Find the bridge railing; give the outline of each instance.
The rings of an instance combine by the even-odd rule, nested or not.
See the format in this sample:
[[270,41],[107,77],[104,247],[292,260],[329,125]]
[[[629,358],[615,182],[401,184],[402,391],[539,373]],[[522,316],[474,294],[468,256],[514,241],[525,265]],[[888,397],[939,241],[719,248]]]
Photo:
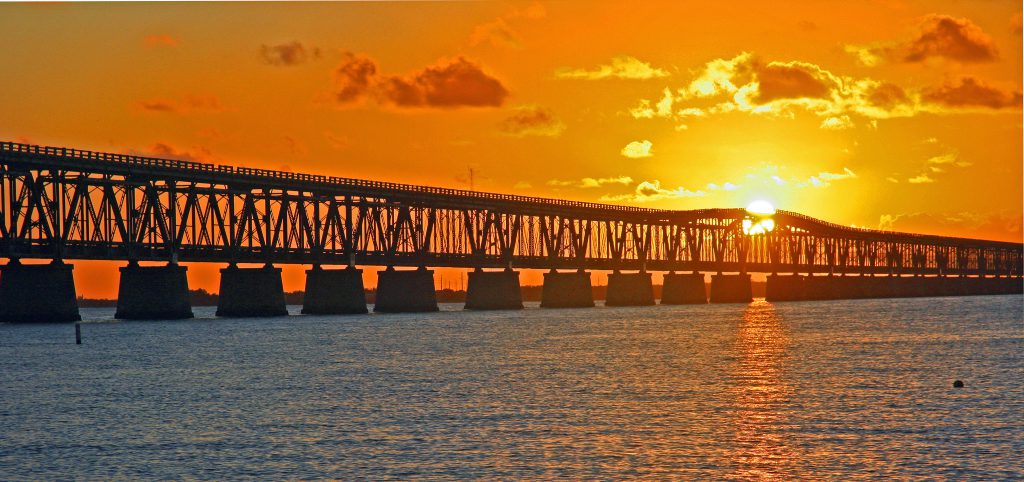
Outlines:
[[437,187],[319,175],[223,165],[208,164],[199,162],[100,152],[69,148],[42,146],[11,142],[0,142],[0,151],[100,161],[138,166],[163,168],[206,173],[215,172],[219,174],[238,175],[260,178],[321,183],[329,186],[350,187],[359,187],[409,193],[423,193],[468,198],[552,205],[563,207],[637,213],[667,213],[671,211],[655,209],[516,195],[483,192]]

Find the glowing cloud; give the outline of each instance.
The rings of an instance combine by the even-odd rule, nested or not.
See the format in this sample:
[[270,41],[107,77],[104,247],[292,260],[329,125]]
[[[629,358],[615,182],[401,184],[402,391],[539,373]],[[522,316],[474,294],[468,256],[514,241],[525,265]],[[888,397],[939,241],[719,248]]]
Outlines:
[[653,156],[652,149],[653,143],[648,140],[643,140],[641,141],[632,141],[624,147],[620,151],[623,156],[630,158],[645,158]]

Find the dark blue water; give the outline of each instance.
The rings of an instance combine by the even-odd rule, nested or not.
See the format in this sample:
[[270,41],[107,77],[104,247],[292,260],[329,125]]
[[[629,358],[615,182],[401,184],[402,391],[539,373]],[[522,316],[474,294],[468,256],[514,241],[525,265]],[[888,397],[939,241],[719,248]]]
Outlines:
[[[430,315],[296,316],[268,319],[215,319],[208,308],[196,308],[197,320],[176,322],[112,322],[113,310],[83,309],[83,346],[75,346],[72,325],[0,325],[0,479],[166,479],[661,478],[762,479],[874,477],[884,478],[1007,479],[1024,477],[1024,329],[1022,296],[626,308],[463,312],[457,304]],[[966,388],[952,389],[954,379],[964,380]]]

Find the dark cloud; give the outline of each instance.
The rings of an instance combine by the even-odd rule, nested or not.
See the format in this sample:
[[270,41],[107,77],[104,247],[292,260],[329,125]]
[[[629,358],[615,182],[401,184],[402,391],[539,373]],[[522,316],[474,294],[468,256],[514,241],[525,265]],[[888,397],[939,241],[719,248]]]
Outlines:
[[910,102],[904,90],[900,87],[891,83],[884,82],[879,85],[869,94],[868,99],[873,105],[887,109],[891,109],[897,106]]
[[376,62],[369,58],[348,53],[343,62],[335,72],[335,98],[341,103],[350,103],[370,96],[379,102],[406,108],[424,107],[428,108],[497,107],[503,104],[509,93],[502,83],[482,70],[481,66],[462,57],[430,66],[406,76],[380,75]]
[[1018,90],[1006,89],[991,85],[972,77],[964,77],[956,81],[947,83],[941,86],[925,90],[922,95],[924,100],[933,103],[953,107],[986,107],[994,109],[1013,108],[1021,108],[1022,102],[1022,92]]
[[499,125],[499,130],[506,135],[517,137],[535,136],[558,137],[565,129],[565,124],[560,121],[550,109],[537,106],[525,106],[517,109],[515,113],[502,121]]
[[349,103],[357,101],[367,93],[376,79],[377,73],[376,63],[371,59],[350,53],[345,53],[341,64],[335,71],[335,84],[334,97],[340,103]]
[[932,57],[941,57],[964,62],[982,62],[994,60],[999,56],[993,39],[967,18],[956,18],[945,15],[930,15],[924,19],[918,36],[910,41],[891,49],[891,54],[905,62],[920,62]]
[[759,85],[757,101],[764,103],[777,99],[794,98],[826,98],[831,91],[832,83],[827,77],[823,77],[819,69],[796,63],[771,63],[767,65],[757,65],[756,72]]
[[304,63],[311,58],[319,58],[320,54],[319,48],[314,47],[308,48],[298,41],[276,45],[262,45],[260,49],[260,56],[263,61],[269,65],[282,66],[292,66]]

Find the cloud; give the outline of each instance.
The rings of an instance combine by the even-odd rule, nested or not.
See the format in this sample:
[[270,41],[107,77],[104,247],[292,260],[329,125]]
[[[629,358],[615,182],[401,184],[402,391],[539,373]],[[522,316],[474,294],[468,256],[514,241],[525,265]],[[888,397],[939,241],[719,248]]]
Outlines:
[[[922,173],[906,180],[912,184],[922,184],[933,183],[938,180],[933,175],[945,173],[953,168],[963,168],[970,167],[972,163],[961,158],[957,152],[953,151],[948,152],[930,157],[923,162]],[[939,144],[936,139],[934,143],[930,143],[931,139],[927,139],[925,143],[934,144]],[[949,149],[947,146],[942,148]]]
[[1022,27],[1022,12],[1018,12],[1010,19],[1010,31],[1017,35],[1021,35],[1024,31],[1024,27]]
[[946,83],[940,86],[924,90],[923,99],[933,103],[951,107],[986,107],[991,109],[1020,108],[1022,104],[1022,91],[993,86],[973,77],[964,77],[956,81]]
[[270,65],[279,66],[294,66],[304,63],[311,58],[320,58],[320,49],[316,47],[308,48],[298,41],[293,42],[276,45],[261,45],[260,52],[260,57],[263,62]]
[[141,111],[155,113],[185,114],[194,113],[207,113],[222,112],[224,108],[220,100],[217,96],[209,95],[188,95],[179,99],[163,98],[156,98],[140,101],[135,103],[135,108]]
[[966,18],[956,18],[945,15],[930,15],[922,22],[920,34],[909,42],[896,48],[894,52],[903,62],[920,62],[931,57],[942,57],[963,62],[983,62],[998,59],[998,54],[994,41],[976,25]]
[[730,182],[725,182],[720,185],[716,183],[709,183],[706,187],[710,190],[718,190],[720,189],[726,191],[731,191],[739,189],[741,186],[734,184]]
[[202,146],[194,146],[188,150],[177,147],[168,142],[161,141],[153,143],[150,147],[141,150],[131,149],[128,150],[129,154],[141,156],[180,160],[194,162],[213,162],[213,157],[210,150]]
[[554,179],[547,181],[546,185],[558,187],[598,188],[605,185],[614,184],[628,185],[632,183],[633,179],[628,176],[617,176],[619,177],[601,178],[585,177],[577,181],[571,180],[562,180]]
[[550,109],[532,105],[517,107],[514,113],[499,124],[499,129],[503,134],[515,137],[535,136],[556,137],[562,134],[566,127],[554,114]]
[[179,43],[178,39],[168,34],[152,34],[144,37],[143,42],[148,47],[173,47],[178,45]]
[[518,181],[513,185],[513,189],[529,189],[533,187],[532,184],[526,181]]
[[338,135],[328,131],[324,133],[326,139],[328,143],[331,147],[335,149],[340,150],[346,149],[351,146],[351,140],[346,136]]
[[853,128],[854,124],[848,115],[841,115],[839,116],[829,117],[823,120],[819,127],[822,129],[831,130],[843,130]]
[[680,187],[673,189],[667,189],[662,187],[659,180],[654,180],[650,181],[642,181],[636,186],[633,193],[617,195],[606,195],[601,197],[600,200],[606,202],[647,202],[668,199],[676,199],[692,197],[697,197],[706,195],[705,191],[693,191]]
[[832,182],[856,178],[857,176],[853,171],[848,168],[844,167],[842,172],[836,173],[825,171],[820,172],[816,175],[809,177],[806,182],[799,183],[797,187],[806,187],[823,188],[831,186]]
[[905,41],[879,44],[868,46],[845,45],[845,51],[856,56],[861,63],[867,66],[874,66],[886,59],[897,62],[910,63],[922,62],[932,58],[941,58],[966,63],[989,62],[998,59],[998,52],[994,40],[979,27],[967,18],[956,18],[951,16],[932,14],[923,18],[914,37]]
[[1022,221],[1024,217],[1020,212],[999,211],[984,213],[975,212],[943,213],[939,212],[933,213],[920,212],[893,214],[882,214],[879,219],[878,229],[894,231],[943,235],[984,239],[996,239],[1020,242],[1022,233]]
[[334,98],[339,104],[351,103],[359,100],[369,92],[377,79],[377,66],[375,62],[367,57],[347,52],[343,54],[343,60],[334,73]]
[[346,53],[341,64],[334,72],[334,99],[341,105],[356,103],[366,98],[371,98],[379,103],[404,108],[448,108],[471,107],[497,107],[502,105],[510,93],[499,80],[484,72],[481,66],[462,57],[447,61],[442,61],[405,76],[382,75],[375,61],[365,56]]
[[610,78],[627,79],[643,79],[662,78],[671,75],[666,71],[659,68],[652,67],[650,63],[642,61],[632,56],[619,56],[611,59],[610,64],[600,65],[592,70],[564,68],[557,70],[555,74],[555,78],[567,79],[597,80]]
[[620,151],[623,156],[630,158],[645,158],[653,156],[652,149],[652,142],[648,140],[644,140],[640,141],[633,141],[629,143],[624,147]]
[[514,49],[523,49],[522,41],[518,34],[510,27],[504,18],[498,18],[493,21],[478,25],[473,30],[470,36],[470,46],[476,46],[487,43],[493,46]]
[[691,119],[736,113],[782,118],[792,118],[801,111],[820,117],[822,129],[844,129],[859,124],[857,117],[866,119],[865,126],[875,128],[877,119],[911,117],[921,113],[944,114],[991,112],[1009,108],[1021,108],[1021,90],[995,86],[969,76],[937,87],[918,89],[906,89],[895,84],[866,77],[861,78],[839,75],[817,65],[799,61],[762,61],[750,53],[743,52],[730,59],[713,59],[697,69],[692,79],[680,88],[663,88],[659,100],[641,99],[636,107],[629,109],[629,114],[638,119],[663,118],[677,123],[677,129],[686,129]]
[[523,9],[515,9],[491,21],[476,26],[471,33],[469,41],[470,46],[478,46],[484,44],[489,44],[495,47],[513,49],[523,49],[523,41],[511,24],[523,19],[539,19],[546,16],[546,10],[542,3],[535,2]]

